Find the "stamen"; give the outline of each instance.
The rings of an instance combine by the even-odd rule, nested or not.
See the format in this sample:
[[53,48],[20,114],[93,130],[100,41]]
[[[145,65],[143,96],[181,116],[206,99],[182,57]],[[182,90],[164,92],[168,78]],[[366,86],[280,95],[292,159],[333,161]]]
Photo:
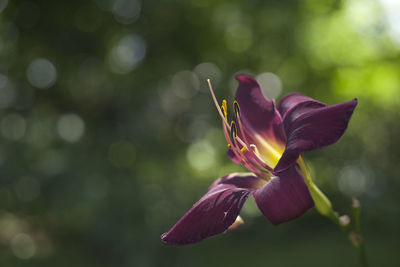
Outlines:
[[255,153],[259,154],[258,150],[255,144],[250,144],[250,146],[254,151]]
[[233,104],[234,113],[235,117],[237,120],[240,119],[240,108],[238,102],[235,100]]
[[223,111],[223,115],[224,113],[225,120],[227,120],[227,101],[224,99],[223,99],[221,108]]
[[234,140],[237,136],[237,130],[236,123],[233,121],[231,121],[231,132],[230,130],[232,140]]
[[247,168],[250,171],[254,173],[266,181],[268,181],[272,175],[268,170],[259,165],[249,161],[244,155],[244,153],[239,153],[244,149],[248,149],[243,145],[242,149],[239,149],[237,140],[238,141],[243,142],[240,138],[236,137],[235,139],[231,139],[229,136],[228,130],[227,129],[226,124],[222,123],[222,126],[225,137],[228,143],[228,145],[236,157],[241,160],[243,166]]
[[225,137],[228,143],[228,144],[236,157],[242,161],[242,163],[246,168],[255,173],[257,173],[257,169],[249,165],[247,160],[244,156],[244,155],[238,152],[239,150],[236,142],[233,141],[236,139],[231,139],[228,133],[228,131],[226,126],[223,122],[222,126]]
[[[242,137],[244,140],[245,145],[242,146],[248,148],[250,147],[250,145],[244,132],[244,128],[243,125],[241,121],[240,112],[240,108],[238,103],[235,99],[234,104],[234,109],[236,121],[238,122],[239,129]],[[250,151],[254,158],[257,163],[257,165],[254,161],[253,164],[256,164],[258,168],[261,168],[269,172],[270,172],[271,168],[260,158],[258,151],[256,152],[255,152],[252,150],[247,149],[247,151]]]
[[[220,107],[217,100],[212,87],[210,79],[207,79],[208,84],[211,95],[214,103],[220,116],[222,119],[223,123],[230,132],[231,130],[231,128],[224,116]],[[236,136],[236,140],[243,146],[246,146],[245,142],[243,142],[240,138]]]
[[[241,160],[243,165],[249,170],[256,174],[263,179],[268,181],[271,175],[272,175],[267,168],[264,167],[265,163],[260,160],[257,155],[255,155],[256,161],[260,161],[261,166],[250,161],[244,156],[244,152],[251,151],[254,155],[254,151],[249,150],[248,142],[245,142],[237,136],[237,126],[233,120],[230,126],[227,120],[227,109],[226,100],[223,100],[221,107],[219,105],[214,92],[209,78],[207,80],[209,88],[213,101],[222,120],[222,125],[224,134],[226,139],[228,143],[228,146],[233,152],[236,157]],[[235,117],[240,118],[240,109],[238,103],[234,104]],[[242,145],[242,149],[240,149],[238,144]],[[239,124],[240,126],[240,119]]]
[[[210,79],[207,79],[208,84],[211,95],[214,103],[216,107],[219,114],[223,121],[223,123],[229,131],[231,131],[231,127],[230,126],[225,118],[219,105],[215,95],[211,84]],[[236,139],[242,146],[246,146],[244,142],[238,137],[236,135]]]
[[[233,139],[232,136],[236,133],[237,135],[237,130],[236,125],[234,121],[232,121],[231,125],[231,140],[228,140],[228,142],[231,142],[231,149],[238,158],[241,159],[242,163],[246,168],[254,173],[255,173],[260,177],[265,180],[268,181],[272,175],[268,169],[262,166],[266,165],[260,159],[259,160],[255,154],[256,161],[260,161],[261,165],[254,162],[248,159],[244,154],[248,150],[246,146],[241,139],[237,136]],[[241,141],[242,148],[240,149],[237,141]],[[225,132],[227,131],[223,123],[224,130]],[[226,132],[225,135],[227,139],[228,134]],[[254,154],[253,150],[250,152]]]
[[255,159],[257,163],[257,165],[259,165],[269,173],[272,169],[260,158],[260,155],[257,148],[254,144],[250,144],[249,147],[253,149],[250,150]]
[[223,122],[230,131],[230,127],[226,119],[225,118],[224,114],[223,114],[218,102],[215,95],[211,84],[210,79],[207,79],[208,84],[209,88],[213,101],[214,102],[219,114],[223,121]]
[[240,132],[244,140],[245,146],[248,147],[249,147],[249,143],[244,132],[240,117],[240,108],[238,102],[235,100],[233,104],[233,106],[235,118],[238,123]]

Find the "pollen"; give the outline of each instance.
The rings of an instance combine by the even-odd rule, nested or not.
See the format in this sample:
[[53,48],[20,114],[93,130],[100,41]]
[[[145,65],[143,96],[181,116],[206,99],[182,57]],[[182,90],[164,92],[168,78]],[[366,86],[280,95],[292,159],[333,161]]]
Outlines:
[[243,153],[243,154],[249,150],[245,147],[242,147],[241,149],[241,153]]

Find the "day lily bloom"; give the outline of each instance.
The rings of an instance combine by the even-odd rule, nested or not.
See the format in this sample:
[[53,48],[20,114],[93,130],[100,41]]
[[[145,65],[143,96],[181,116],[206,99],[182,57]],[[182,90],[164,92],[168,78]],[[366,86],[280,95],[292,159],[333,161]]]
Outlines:
[[225,100],[219,105],[210,84],[210,91],[222,121],[222,128],[229,147],[227,155],[235,162],[243,165],[251,173],[233,173],[218,179],[211,185],[206,193],[169,231],[161,236],[162,240],[169,244],[181,245],[198,242],[205,238],[222,233],[235,227],[242,221],[239,214],[247,198],[251,195],[262,213],[272,224],[276,225],[297,218],[315,205],[318,211],[328,217],[332,211],[330,202],[313,183],[302,156],[304,152],[321,148],[337,142],[344,133],[357,103],[356,99],[346,102],[330,106],[300,94],[296,93],[289,94],[283,97],[277,107],[274,100],[270,100],[264,97],[258,83],[251,76],[241,75],[237,77],[239,85],[233,107],[234,119],[228,124],[227,105]]

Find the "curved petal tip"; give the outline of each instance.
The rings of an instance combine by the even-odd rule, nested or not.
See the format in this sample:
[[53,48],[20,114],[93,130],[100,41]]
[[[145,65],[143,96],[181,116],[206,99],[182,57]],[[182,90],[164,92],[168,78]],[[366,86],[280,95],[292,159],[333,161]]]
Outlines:
[[239,82],[244,82],[242,83],[246,82],[249,83],[253,82],[257,83],[256,81],[252,76],[244,74],[239,74],[235,76],[236,80]]
[[208,191],[181,219],[167,232],[161,235],[162,242],[172,245],[184,245],[198,242],[204,239],[227,231],[237,219],[240,211],[249,194],[256,188],[260,187],[261,180],[253,175],[234,173],[218,179],[210,187]]
[[[347,128],[349,122],[355,108],[357,105],[358,101],[355,97],[353,100],[329,106],[318,107],[302,113],[301,115],[290,122],[286,128],[287,140],[285,150],[277,165],[275,166],[274,171],[278,173],[288,168],[294,164],[300,154],[307,151],[318,149],[336,143],[342,136]],[[286,116],[284,120],[289,120],[292,116]]]

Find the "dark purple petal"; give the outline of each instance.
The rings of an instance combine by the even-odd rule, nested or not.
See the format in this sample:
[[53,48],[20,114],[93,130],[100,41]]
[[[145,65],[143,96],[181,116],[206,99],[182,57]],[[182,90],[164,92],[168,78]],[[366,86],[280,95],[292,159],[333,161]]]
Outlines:
[[326,104],[324,104],[315,100],[311,98],[298,93],[291,93],[286,95],[279,101],[278,106],[278,110],[282,117],[283,118],[284,117],[286,112],[293,108],[297,105],[304,102],[311,102],[324,105]]
[[252,190],[259,188],[266,182],[262,180],[254,175],[250,173],[233,173],[226,176],[222,177],[218,179],[212,184],[209,186],[207,194],[213,192],[222,188],[226,188],[225,189],[229,188],[233,189],[238,188]]
[[327,106],[328,105],[315,101],[305,101],[300,103],[299,103],[288,110],[285,114],[283,118],[283,123],[285,131],[287,133],[288,129],[294,121],[302,115],[311,111],[315,109]]
[[[348,123],[357,104],[357,99],[335,105],[316,108],[304,113],[289,123],[287,123],[286,132],[288,138],[285,150],[277,165],[274,170],[275,172],[279,172],[288,168],[295,162],[300,154],[306,151],[318,149],[337,142],[344,133],[347,127]],[[288,119],[292,119],[289,115]]]
[[252,194],[259,208],[263,214],[272,224],[276,225],[286,221],[292,220],[298,217],[314,206],[314,203],[307,187],[302,177],[294,166],[280,173],[279,172],[279,177],[274,177],[262,187],[252,192]]
[[276,142],[284,144],[286,140],[282,125],[282,119],[277,109],[276,109],[274,101],[271,101],[264,97],[264,96],[259,85],[255,79],[249,76],[244,75],[240,75],[235,78],[239,81],[239,86],[237,91],[236,98],[240,108],[241,114],[241,119],[244,126],[249,134],[256,133],[268,140],[272,140]]
[[225,232],[235,221],[244,203],[251,191],[262,186],[263,181],[255,176],[247,174],[238,174],[236,173],[217,179],[210,187],[208,191],[169,231],[160,236],[165,243],[175,245],[183,245],[198,242],[208,237]]

